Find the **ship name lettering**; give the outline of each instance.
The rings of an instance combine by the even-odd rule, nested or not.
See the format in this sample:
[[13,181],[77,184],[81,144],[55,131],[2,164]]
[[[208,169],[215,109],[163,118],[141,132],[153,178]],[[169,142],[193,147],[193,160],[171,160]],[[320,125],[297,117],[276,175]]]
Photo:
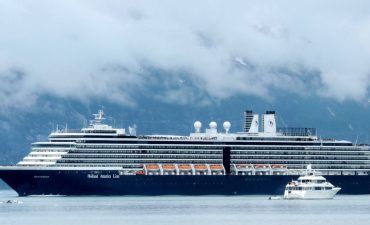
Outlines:
[[98,178],[98,175],[96,174],[88,174],[87,177],[88,178],[92,179],[97,178]]

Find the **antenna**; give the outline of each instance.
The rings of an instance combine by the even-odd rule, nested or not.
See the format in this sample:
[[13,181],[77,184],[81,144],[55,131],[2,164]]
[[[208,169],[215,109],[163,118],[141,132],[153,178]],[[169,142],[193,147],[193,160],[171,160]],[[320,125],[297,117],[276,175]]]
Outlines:
[[99,109],[97,114],[93,114],[94,116],[94,120],[91,120],[90,123],[91,126],[96,125],[100,125],[105,118],[104,117],[104,111],[101,109],[100,111]]
[[283,115],[278,114],[277,116],[280,120],[282,122],[283,126],[287,128],[288,126],[282,116]]

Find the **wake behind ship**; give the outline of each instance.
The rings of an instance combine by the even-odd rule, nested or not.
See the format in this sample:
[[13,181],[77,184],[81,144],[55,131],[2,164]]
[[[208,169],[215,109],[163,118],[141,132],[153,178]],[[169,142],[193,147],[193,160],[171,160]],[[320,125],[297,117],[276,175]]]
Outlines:
[[244,132],[230,133],[231,124],[227,121],[223,123],[223,131],[218,131],[216,122],[211,122],[208,128],[202,133],[202,124],[198,120],[194,124],[195,132],[187,136],[163,135],[136,135],[135,128],[129,127],[128,132],[121,128],[114,128],[104,123],[104,112],[100,110],[88,127],[80,130],[56,130],[49,135],[48,141],[33,143],[30,153],[15,166],[0,166],[0,177],[21,196],[34,195],[232,195],[265,194],[274,195],[283,193],[286,183],[297,178],[305,171],[306,165],[311,164],[314,169],[320,172],[335,185],[342,187],[341,194],[370,194],[370,155],[369,146],[359,146],[347,141],[318,138],[315,128],[276,128],[275,111],[268,111],[263,114],[260,125],[259,115],[249,111],[244,112]]

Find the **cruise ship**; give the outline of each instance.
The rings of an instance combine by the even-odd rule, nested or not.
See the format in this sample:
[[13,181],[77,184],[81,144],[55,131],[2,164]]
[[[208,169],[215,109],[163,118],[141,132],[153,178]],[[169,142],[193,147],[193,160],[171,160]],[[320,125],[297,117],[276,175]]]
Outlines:
[[29,154],[16,165],[0,166],[0,178],[4,181],[21,196],[38,195],[238,195],[261,194],[275,195],[284,193],[286,183],[297,178],[304,173],[308,164],[321,173],[336,186],[342,187],[341,194],[370,194],[370,155],[369,146],[353,144],[349,141],[318,138],[315,128],[277,128],[276,123],[275,111],[266,111],[263,115],[256,114],[249,110],[244,112],[243,131],[234,133],[230,132],[231,123],[225,120],[221,130],[213,120],[205,130],[199,120],[194,123],[194,132],[187,136],[173,135],[137,135],[135,127],[123,128],[114,128],[104,122],[104,112],[100,109],[88,126],[79,130],[57,129],[50,134],[47,141],[33,143]]

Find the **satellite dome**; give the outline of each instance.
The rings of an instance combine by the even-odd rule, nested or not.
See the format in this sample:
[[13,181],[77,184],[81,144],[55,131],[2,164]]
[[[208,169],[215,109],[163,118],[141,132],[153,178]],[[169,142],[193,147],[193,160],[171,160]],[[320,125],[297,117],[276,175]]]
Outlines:
[[200,131],[200,127],[201,129],[202,123],[200,121],[196,121],[195,123],[194,121],[194,127],[197,133],[201,132]]
[[225,121],[223,124],[223,127],[225,130],[227,134],[231,126],[231,123],[229,121]]
[[213,121],[211,123],[210,121],[209,127],[212,129],[216,129],[217,127],[217,123]]

